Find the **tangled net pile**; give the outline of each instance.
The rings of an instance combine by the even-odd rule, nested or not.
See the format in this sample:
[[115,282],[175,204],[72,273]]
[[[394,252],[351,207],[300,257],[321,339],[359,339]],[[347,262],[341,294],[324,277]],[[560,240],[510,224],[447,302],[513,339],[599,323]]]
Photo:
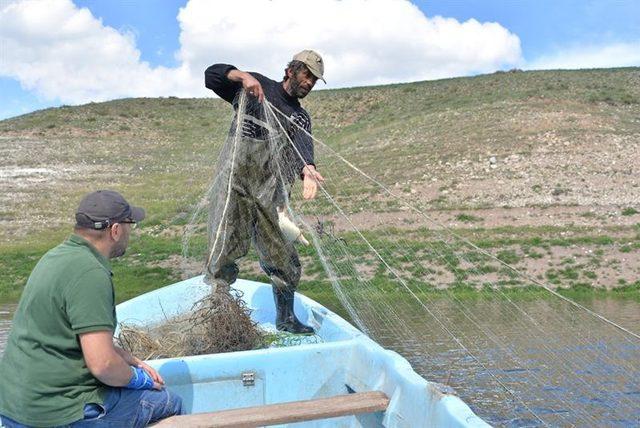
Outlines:
[[247,308],[239,291],[212,293],[195,303],[192,312],[180,317],[172,318],[161,324],[148,328],[125,324],[121,324],[118,340],[122,347],[142,359],[177,357],[247,350],[268,346],[267,334],[260,331],[250,317],[251,310]]

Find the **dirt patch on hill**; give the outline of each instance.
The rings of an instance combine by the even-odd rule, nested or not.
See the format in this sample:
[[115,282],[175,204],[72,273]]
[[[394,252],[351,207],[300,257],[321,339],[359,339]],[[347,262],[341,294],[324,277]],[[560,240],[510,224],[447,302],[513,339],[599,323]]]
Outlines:
[[512,227],[573,227],[592,228],[594,232],[602,232],[613,227],[629,227],[640,223],[640,211],[613,206],[597,206],[593,207],[573,206],[552,206],[548,207],[492,208],[469,210],[446,210],[417,212],[406,209],[400,211],[383,213],[358,212],[349,215],[348,221],[344,216],[334,215],[306,216],[305,221],[316,229],[321,224],[333,224],[335,232],[352,231],[354,227],[360,230],[367,230],[392,227],[413,229],[419,227],[425,227],[431,229],[442,229],[446,228],[461,229]]
[[74,212],[80,197],[90,189],[111,188],[125,182],[130,171],[117,162],[107,162],[105,158],[87,158],[83,156],[82,142],[74,141],[38,140],[27,138],[1,138],[0,146],[0,242],[9,242],[18,240],[45,228],[53,229],[72,224]]

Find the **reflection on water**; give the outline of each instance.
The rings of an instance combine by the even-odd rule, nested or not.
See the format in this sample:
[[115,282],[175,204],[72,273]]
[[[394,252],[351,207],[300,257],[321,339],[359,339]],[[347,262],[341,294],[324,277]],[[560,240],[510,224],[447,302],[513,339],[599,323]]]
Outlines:
[[[472,356],[457,346],[418,308],[405,307],[406,311],[398,321],[413,335],[398,337],[397,326],[380,326],[371,332],[377,341],[407,358],[417,372],[429,380],[448,385],[480,416],[493,425],[513,427],[534,426],[566,426],[640,426],[640,379],[638,375],[640,356],[640,341],[621,334],[610,326],[580,311],[579,316],[559,301],[541,299],[518,301],[519,305],[528,316],[535,317],[543,327],[543,332],[523,330],[523,324],[507,302],[498,300],[470,299],[464,303],[464,310],[476,315],[472,324],[459,306],[447,299],[430,302],[430,309],[452,321],[451,330],[472,351]],[[581,303],[634,332],[640,332],[640,302],[611,298],[598,298]],[[0,305],[0,354],[4,347],[15,305]],[[481,327],[492,332],[482,340],[466,341]],[[507,394],[507,390],[517,391],[517,395]],[[535,415],[545,419],[543,424]]]
[[[519,301],[518,305],[525,313],[515,312],[507,307],[509,303],[497,300],[473,299],[465,302],[463,308],[449,300],[431,301],[431,310],[452,321],[449,329],[472,354],[464,351],[419,310],[408,312],[402,318],[403,327],[414,333],[413,337],[399,339],[397,334],[386,334],[383,328],[372,333],[382,345],[395,350],[408,359],[416,371],[429,380],[449,385],[479,416],[495,426],[639,426],[640,419],[640,341],[627,335],[620,334],[618,330],[559,301],[543,299]],[[640,302],[608,298],[583,303],[634,332],[640,332]],[[518,317],[530,317],[542,327],[541,331],[523,328],[531,325]],[[461,313],[463,309],[473,316],[473,320]],[[480,330],[489,334],[479,336]]]
[[0,304],[0,355],[3,353],[6,341],[9,333],[12,317],[17,305],[13,304]]

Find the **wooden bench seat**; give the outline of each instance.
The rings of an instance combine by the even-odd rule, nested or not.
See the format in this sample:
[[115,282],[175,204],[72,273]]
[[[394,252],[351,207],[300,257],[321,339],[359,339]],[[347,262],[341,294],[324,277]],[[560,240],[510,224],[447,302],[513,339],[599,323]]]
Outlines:
[[380,411],[385,411],[389,403],[389,398],[381,391],[370,391],[310,400],[299,401],[250,407],[189,415],[175,416],[165,419],[154,426],[158,427],[256,427],[305,421]]

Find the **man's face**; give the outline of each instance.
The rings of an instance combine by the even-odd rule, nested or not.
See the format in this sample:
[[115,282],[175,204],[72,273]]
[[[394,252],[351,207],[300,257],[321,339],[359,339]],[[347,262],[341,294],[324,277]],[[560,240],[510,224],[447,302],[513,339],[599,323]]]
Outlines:
[[115,241],[111,249],[110,254],[110,258],[114,258],[119,257],[124,255],[127,249],[132,227],[132,224],[124,223],[118,223],[119,229],[116,239],[114,234]]
[[301,99],[305,97],[312,89],[318,79],[305,67],[296,73],[289,71],[289,81],[290,79],[289,87],[291,95]]

